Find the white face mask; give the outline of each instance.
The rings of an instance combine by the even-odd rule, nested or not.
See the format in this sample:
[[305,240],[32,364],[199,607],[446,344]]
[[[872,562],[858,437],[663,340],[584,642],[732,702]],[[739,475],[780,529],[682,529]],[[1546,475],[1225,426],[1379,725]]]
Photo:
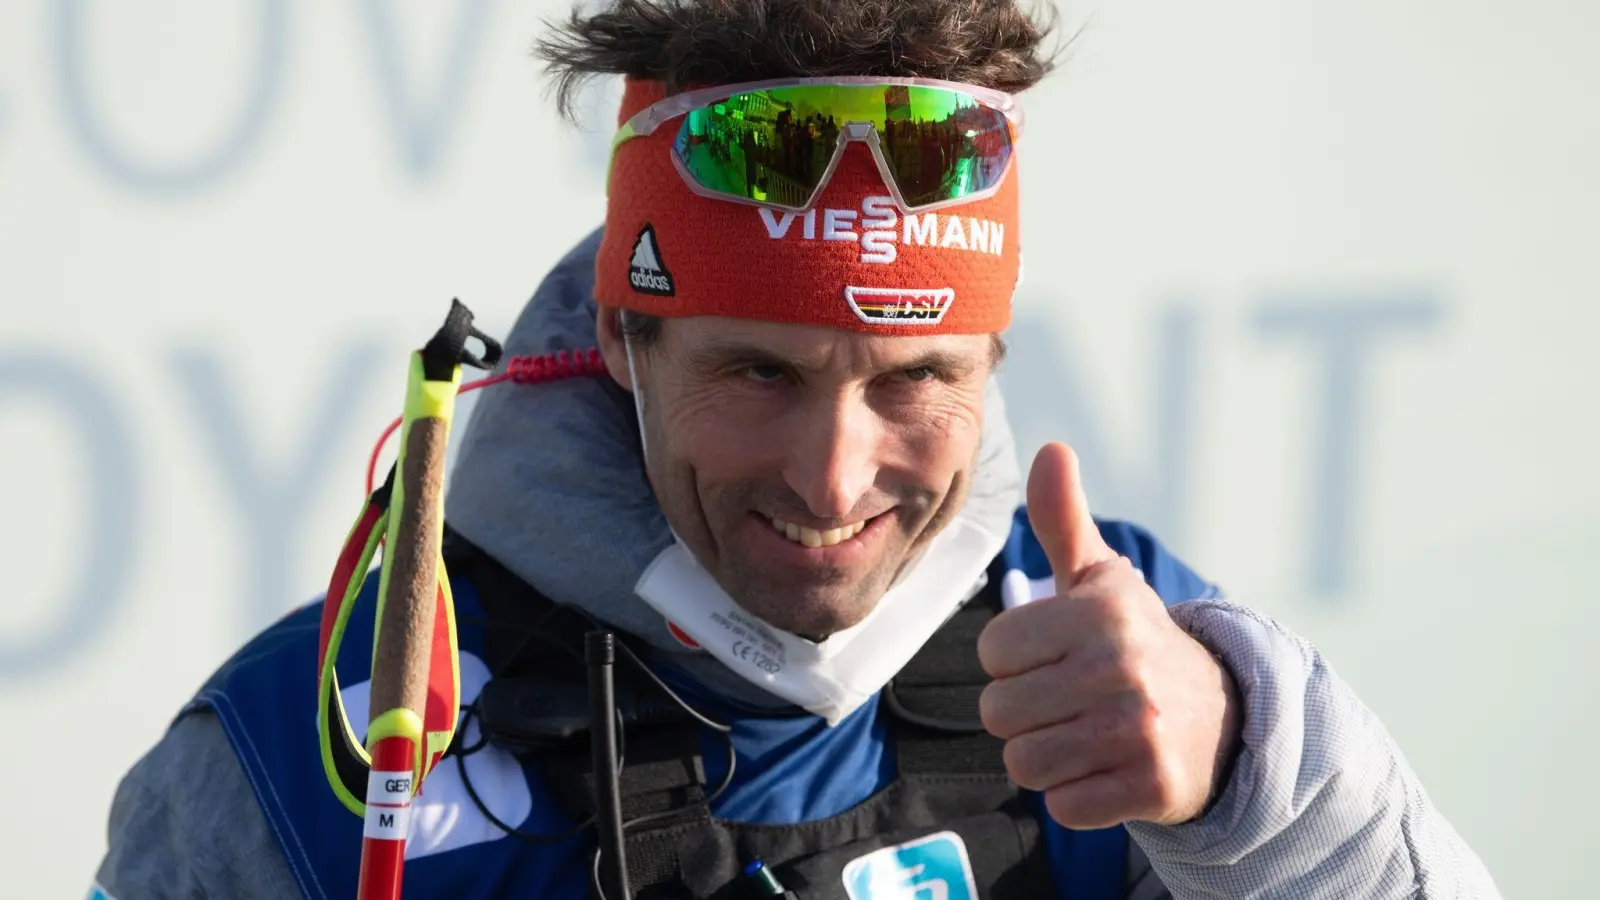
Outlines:
[[[818,643],[773,627],[739,606],[695,559],[674,531],[674,542],[645,569],[634,589],[639,597],[736,674],[771,693],[821,717],[833,726],[869,700],[897,673],[958,608],[984,585],[986,569],[1003,547],[1007,535],[993,526],[1009,521],[1010,509],[1002,507],[984,521],[969,506],[937,535],[904,577],[887,592],[865,620]],[[642,442],[644,438],[643,406],[630,345],[626,346]]]
[[1005,535],[995,535],[970,518],[958,515],[932,542],[908,574],[886,593],[865,620],[818,643],[770,626],[739,606],[694,559],[681,542],[674,542],[647,567],[635,589],[642,599],[735,673],[769,692],[836,724],[876,694],[967,599],[983,586],[985,571],[1005,543]]

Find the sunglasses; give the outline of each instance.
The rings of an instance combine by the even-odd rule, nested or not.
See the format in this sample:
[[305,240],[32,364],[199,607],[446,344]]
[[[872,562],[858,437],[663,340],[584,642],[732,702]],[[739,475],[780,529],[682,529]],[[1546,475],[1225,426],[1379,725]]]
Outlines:
[[996,193],[1011,167],[1023,120],[1021,104],[1011,94],[971,85],[917,78],[842,77],[762,81],[700,89],[669,96],[634,115],[620,128],[612,144],[613,162],[617,148],[631,139],[651,135],[664,124],[682,117],[672,148],[673,163],[689,188],[698,195],[798,213],[810,208],[833,175],[849,142],[860,141],[869,147],[882,178],[902,212],[912,213],[983,199]]

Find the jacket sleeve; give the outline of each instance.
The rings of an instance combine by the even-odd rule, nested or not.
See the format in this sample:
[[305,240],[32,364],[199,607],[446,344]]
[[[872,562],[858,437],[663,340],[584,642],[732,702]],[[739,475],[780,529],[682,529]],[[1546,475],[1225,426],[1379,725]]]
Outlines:
[[1220,599],[1199,599],[1170,607],[1175,620],[1229,667],[1239,687],[1245,715],[1240,745],[1230,780],[1202,819],[1173,827],[1131,822],[1127,827],[1175,898],[1399,898],[1488,900],[1501,897],[1486,868],[1432,804],[1398,748],[1377,719],[1309,643],[1261,615]]
[[109,847],[95,878],[101,894],[111,900],[153,900],[171,898],[294,898],[304,896],[291,874],[252,789],[218,720],[208,711],[194,711],[177,720],[162,739],[124,776],[113,799],[108,828]]

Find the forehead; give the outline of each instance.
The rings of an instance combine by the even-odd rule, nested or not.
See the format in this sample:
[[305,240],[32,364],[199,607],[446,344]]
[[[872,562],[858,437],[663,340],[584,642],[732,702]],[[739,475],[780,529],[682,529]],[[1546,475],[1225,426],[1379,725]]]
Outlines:
[[663,330],[664,343],[688,362],[715,361],[728,356],[762,355],[810,368],[880,368],[911,364],[929,354],[982,367],[997,361],[998,339],[988,334],[877,335],[812,325],[702,316],[666,320]]

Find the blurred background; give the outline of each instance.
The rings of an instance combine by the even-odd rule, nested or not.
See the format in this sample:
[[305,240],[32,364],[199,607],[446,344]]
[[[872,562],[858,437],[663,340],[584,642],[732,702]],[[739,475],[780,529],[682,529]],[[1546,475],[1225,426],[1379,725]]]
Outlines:
[[[1065,34],[1080,31],[1058,74],[1030,95],[1022,234],[1028,262],[1004,380],[1025,451],[1059,438],[1080,449],[1097,512],[1139,519],[1230,592],[1310,637],[1395,734],[1437,803],[1485,859],[1508,897],[1578,896],[1580,864],[1596,839],[1594,581],[1600,526],[1596,237],[1600,5],[1558,2],[1076,0],[1063,7]],[[0,713],[10,732],[0,759],[0,863],[11,897],[82,897],[105,845],[104,820],[116,782],[215,666],[251,633],[320,591],[360,501],[366,451],[402,401],[406,350],[428,336],[457,296],[501,335],[551,264],[602,218],[604,159],[618,90],[596,84],[582,129],[558,121],[530,44],[565,3],[491,0],[141,0],[0,0],[0,571]]]

